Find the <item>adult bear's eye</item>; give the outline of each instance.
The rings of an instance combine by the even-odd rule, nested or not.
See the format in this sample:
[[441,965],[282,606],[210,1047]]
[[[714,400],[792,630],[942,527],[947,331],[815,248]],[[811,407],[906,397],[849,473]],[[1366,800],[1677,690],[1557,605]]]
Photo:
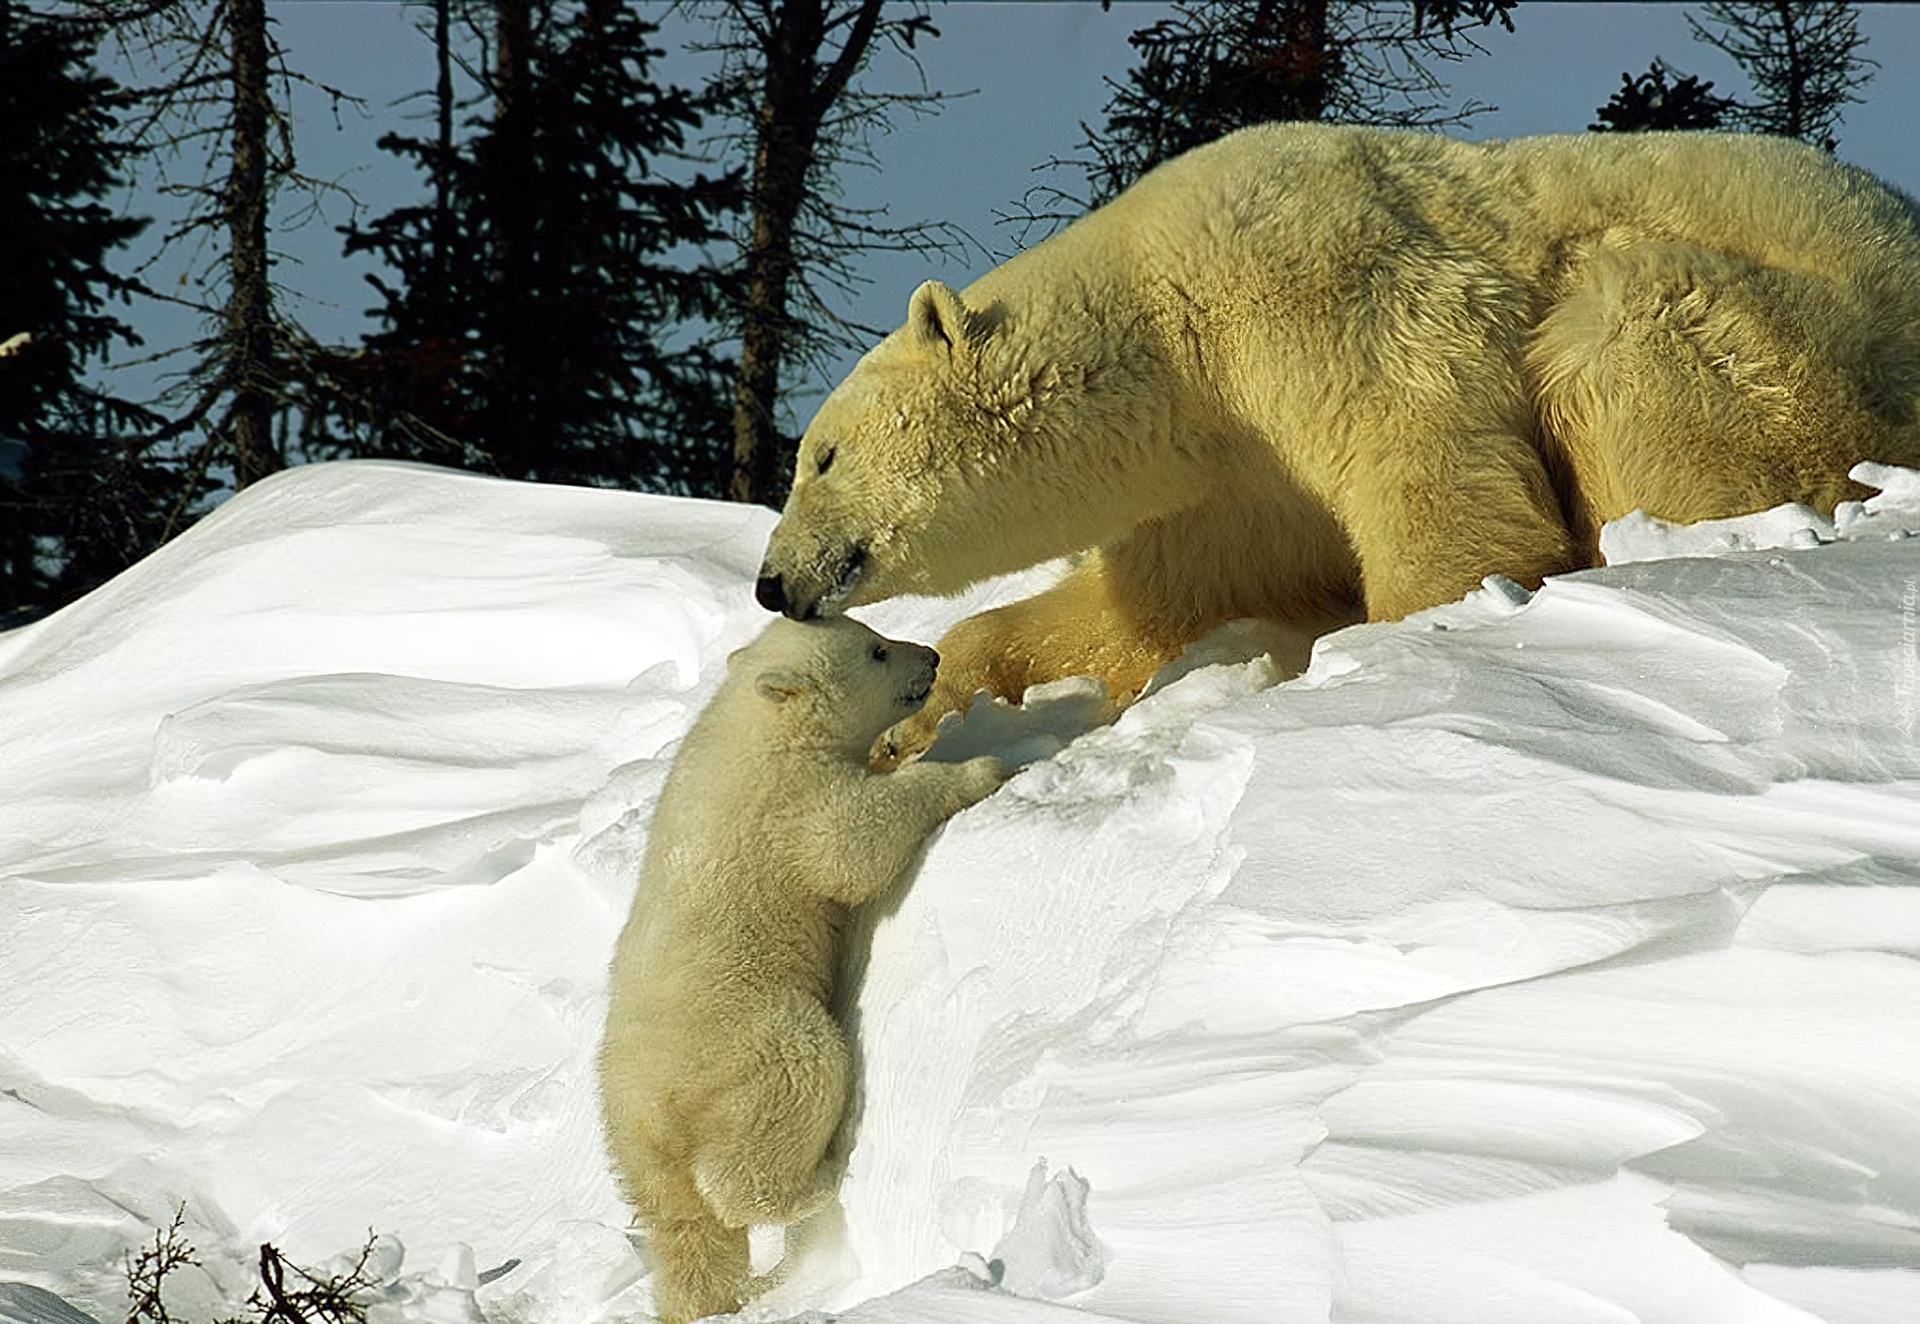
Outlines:
[[888,657],[888,651],[884,646],[876,645],[872,650],[871,654],[872,658],[875,662],[882,663],[886,662]]
[[829,447],[819,455],[816,461],[815,472],[817,476],[826,473],[834,461],[837,448]]

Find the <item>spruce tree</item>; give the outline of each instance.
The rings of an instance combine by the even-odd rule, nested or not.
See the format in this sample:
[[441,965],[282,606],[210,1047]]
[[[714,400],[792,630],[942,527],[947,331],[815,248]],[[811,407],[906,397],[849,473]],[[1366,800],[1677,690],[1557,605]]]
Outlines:
[[[1277,120],[1317,120],[1429,127],[1461,123],[1481,107],[1450,110],[1444,105],[1445,88],[1429,63],[1459,59],[1473,46],[1466,31],[1498,22],[1510,29],[1514,0],[1432,0],[1404,5],[1370,0],[1180,0],[1172,14],[1134,32],[1129,40],[1139,59],[1122,81],[1107,80],[1112,92],[1101,129],[1085,126],[1087,158],[1075,163],[1085,170],[1092,193],[1085,200],[1042,188],[1041,195],[1084,206],[1108,200],[1156,164],[1241,127]],[[1024,220],[1060,219],[1063,213],[1029,211]]]
[[94,385],[88,374],[114,343],[138,344],[131,329],[109,311],[109,300],[129,296],[138,287],[108,266],[114,252],[141,232],[147,221],[118,215],[100,201],[118,187],[127,149],[115,139],[118,112],[126,100],[114,83],[91,68],[96,33],[85,24],[23,13],[18,5],[0,0],[0,270],[0,529],[0,622],[21,620],[72,598],[123,568],[150,546],[165,507],[137,435],[151,430],[158,418]]
[[[140,438],[141,452],[164,510],[139,549],[143,553],[176,535],[223,497],[301,458],[289,452],[290,422],[309,379],[309,338],[286,313],[272,280],[274,228],[283,189],[312,198],[341,188],[300,176],[295,165],[289,96],[295,81],[308,82],[289,68],[265,0],[225,0],[203,5],[170,0],[66,0],[117,42],[148,75],[130,94],[129,135],[147,164],[146,188],[176,200],[177,213],[159,240],[160,255],[186,259],[179,286],[166,301],[202,313],[204,332],[193,342],[153,357],[189,360],[154,403],[163,417]],[[338,103],[351,97],[321,86]]]
[[[274,228],[283,189],[311,197],[336,187],[304,178],[297,172],[290,111],[291,87],[300,77],[289,68],[265,0],[224,0],[205,6],[170,0],[86,1],[155,74],[134,93],[141,113],[139,137],[157,166],[148,186],[183,205],[160,240],[163,251],[204,256],[182,277],[182,291],[198,287],[207,293],[170,295],[170,301],[195,308],[205,317],[203,336],[180,351],[193,359],[158,401],[168,417],[148,440],[174,473],[171,509],[160,536],[172,537],[227,491],[246,487],[298,458],[287,453],[288,424],[305,376],[306,335],[287,315],[272,281]],[[349,99],[335,89],[321,88],[339,101]]]
[[[401,208],[347,233],[346,251],[377,253],[399,278],[369,277],[383,299],[373,312],[382,324],[358,353],[331,359],[328,399],[317,403],[312,451],[414,457],[517,478],[717,495],[724,490],[730,446],[729,368],[712,347],[732,303],[730,280],[701,250],[724,239],[722,223],[743,197],[740,172],[714,178],[685,169],[688,139],[703,121],[698,97],[652,79],[655,25],[613,0],[568,5],[499,0],[494,11],[492,63],[483,80],[493,108],[463,143],[390,134],[380,146],[418,162],[435,187],[433,201]],[[436,14],[437,41],[448,40],[443,10]]]
[[1860,102],[1855,93],[1869,81],[1876,64],[1861,54],[1867,40],[1858,32],[1858,5],[1831,0],[1717,0],[1704,6],[1705,23],[1688,16],[1695,37],[1732,57],[1748,76],[1756,94],[1753,100],[1736,103],[1729,117],[1729,125],[1757,132],[1797,138],[1832,152],[1838,147],[1837,131],[1846,105]]
[[1631,132],[1654,130],[1704,130],[1720,128],[1735,105],[1733,98],[1712,96],[1713,83],[1689,75],[1671,79],[1672,70],[1656,59],[1648,71],[1637,78],[1622,72],[1622,86],[1607,103],[1596,111],[1598,122],[1588,125],[1592,131]]
[[[835,310],[836,299],[863,283],[853,259],[866,251],[958,252],[967,242],[956,226],[927,222],[895,222],[881,209],[853,208],[841,203],[837,174],[846,164],[877,165],[868,145],[875,130],[885,131],[895,112],[926,113],[938,107],[943,95],[926,89],[915,51],[919,39],[939,36],[921,0],[731,0],[697,3],[679,5],[689,16],[712,17],[713,40],[693,49],[721,57],[721,69],[709,92],[737,126],[731,142],[753,162],[747,215],[739,237],[741,297],[736,329],[740,344],[733,417],[732,499],[778,506],[788,490],[797,441],[780,427],[783,390],[807,368],[819,369],[832,349],[856,347],[882,332],[851,323]],[[873,91],[863,80],[874,57],[889,50],[908,64],[921,83],[920,91]]]

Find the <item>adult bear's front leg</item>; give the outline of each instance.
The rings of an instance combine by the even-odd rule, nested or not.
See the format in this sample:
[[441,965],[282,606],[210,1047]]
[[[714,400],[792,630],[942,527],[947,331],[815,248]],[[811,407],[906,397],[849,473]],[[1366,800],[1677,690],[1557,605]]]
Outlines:
[[933,691],[921,711],[882,736],[873,749],[873,765],[885,769],[924,750],[931,742],[942,714],[965,710],[979,689],[1017,704],[1031,685],[1087,674],[1104,680],[1117,706],[1131,702],[1162,664],[1178,656],[1187,638],[1152,634],[1138,616],[1116,605],[1098,553],[1054,587],[1025,599],[961,620],[936,645],[941,659]]
[[1430,406],[1417,418],[1410,409],[1396,430],[1382,432],[1397,444],[1373,446],[1338,499],[1342,524],[1360,564],[1362,592],[1368,620],[1388,621],[1464,597],[1495,572],[1536,590],[1544,577],[1582,567],[1592,559],[1576,547],[1541,458],[1520,425],[1481,424],[1464,404]]

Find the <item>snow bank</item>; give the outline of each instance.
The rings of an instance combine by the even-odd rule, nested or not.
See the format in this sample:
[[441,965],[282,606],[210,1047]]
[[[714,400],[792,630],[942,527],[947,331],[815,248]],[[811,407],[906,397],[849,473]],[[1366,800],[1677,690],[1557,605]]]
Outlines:
[[[1871,469],[1882,496],[1816,526],[1790,510],[1690,531],[1626,522],[1609,530],[1610,566],[1526,592],[1497,579],[1462,603],[1323,640],[1306,675],[1280,685],[1249,634],[1230,632],[1108,727],[1084,687],[1065,684],[1016,715],[982,708],[932,755],[996,746],[1035,761],[936,840],[909,891],[871,922],[871,957],[848,998],[864,1079],[840,1209],[787,1235],[785,1278],[759,1316],[833,1309],[850,1321],[1043,1321],[1104,1316],[1142,1321],[1883,1321],[1920,1313],[1920,744],[1914,743],[1914,652],[1920,475]],[[218,1314],[263,1238],[310,1263],[387,1233],[388,1319],[613,1320],[643,1313],[647,1288],[599,1150],[591,1068],[608,958],[666,759],[728,653],[762,623],[749,591],[769,512],[624,494],[520,486],[404,466],[355,463],[295,470],[260,486],[92,597],[0,644],[0,1272],[115,1318],[121,1254],[182,1203],[208,1269],[180,1289]],[[931,638],[952,618],[1046,582],[1057,566],[947,602],[895,602],[861,613],[880,629]]]

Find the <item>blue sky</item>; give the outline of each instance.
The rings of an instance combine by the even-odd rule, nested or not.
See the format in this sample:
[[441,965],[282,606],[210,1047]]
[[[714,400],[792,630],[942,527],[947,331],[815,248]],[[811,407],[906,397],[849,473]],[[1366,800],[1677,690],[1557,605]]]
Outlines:
[[[846,175],[846,201],[855,206],[885,205],[894,219],[953,221],[991,252],[1004,255],[1015,247],[1014,234],[994,221],[1041,178],[1033,170],[1051,158],[1073,155],[1084,120],[1096,121],[1108,94],[1102,77],[1120,75],[1130,63],[1129,33],[1166,11],[1158,4],[1116,3],[1109,12],[1089,0],[1056,0],[1052,3],[957,3],[932,6],[941,37],[921,45],[928,85],[956,95],[936,116],[905,117],[875,146],[880,168]],[[1619,84],[1621,72],[1641,73],[1655,57],[1715,82],[1718,93],[1743,93],[1745,82],[1732,62],[1690,36],[1683,5],[1522,2],[1511,34],[1496,29],[1481,38],[1488,53],[1445,67],[1456,105],[1471,99],[1496,106],[1462,131],[1470,138],[1581,131]],[[404,116],[426,117],[428,103],[395,104],[432,84],[431,46],[417,30],[425,11],[386,0],[275,0],[270,11],[295,69],[365,99],[364,111],[346,107],[337,119],[321,96],[302,88],[295,95],[296,150],[302,172],[346,184],[374,214],[418,196],[425,186],[408,168],[373,145]],[[1840,130],[1840,156],[1920,194],[1920,4],[1866,6],[1861,23],[1880,68]],[[363,278],[371,263],[343,259],[333,227],[350,213],[336,198],[302,228],[278,230],[281,283],[298,292],[288,309],[321,339],[356,339],[374,294]],[[959,285],[992,262],[976,250],[963,262],[937,264],[913,255],[874,255],[863,267],[868,283],[847,310],[854,320],[878,327],[897,323],[913,285],[932,275]],[[142,315],[152,348],[193,333],[191,317]],[[880,60],[870,75],[877,86],[904,85],[910,76],[897,60]],[[690,82],[698,73],[683,57],[670,57],[664,74]],[[849,352],[828,371],[837,376],[855,357]],[[803,421],[813,404],[805,395],[797,403]]]

